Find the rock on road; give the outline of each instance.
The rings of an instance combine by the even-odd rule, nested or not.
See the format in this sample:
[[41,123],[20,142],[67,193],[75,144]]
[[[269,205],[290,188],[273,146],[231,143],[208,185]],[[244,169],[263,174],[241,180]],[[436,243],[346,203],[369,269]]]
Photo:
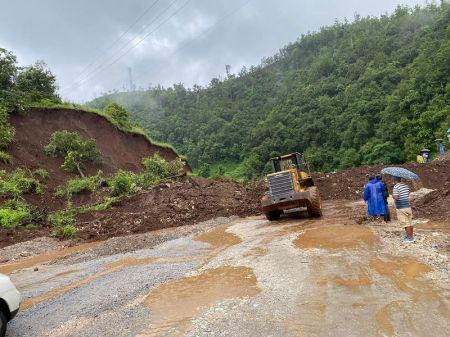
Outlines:
[[[0,265],[0,272],[7,270],[24,297],[21,310],[9,326],[8,337],[177,336],[424,336],[447,336],[450,329],[448,253],[432,252],[429,264],[422,259],[430,243],[425,239],[410,247],[398,244],[400,233],[395,227],[391,232],[375,227],[356,225],[346,219],[343,205],[334,206],[328,203],[323,219],[285,219],[271,224],[260,217],[236,219],[203,225],[202,232],[176,237],[148,248],[140,246],[137,250],[112,254],[96,254],[57,258],[50,261],[36,259],[37,271],[34,264]],[[114,242],[120,248],[122,237]]]

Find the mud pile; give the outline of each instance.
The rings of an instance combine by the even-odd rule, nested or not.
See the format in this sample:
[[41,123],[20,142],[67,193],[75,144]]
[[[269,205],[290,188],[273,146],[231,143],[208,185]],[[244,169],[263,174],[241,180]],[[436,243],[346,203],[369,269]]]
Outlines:
[[112,208],[105,211],[79,215],[77,219],[78,235],[82,240],[95,240],[135,233],[145,232],[158,229],[188,225],[222,216],[239,216],[243,217],[260,213],[259,198],[263,192],[262,185],[244,185],[227,180],[211,180],[195,177],[189,177],[179,182],[157,186],[142,193],[130,197],[121,201]]
[[[445,158],[440,160],[436,160],[427,165],[414,163],[410,163],[401,165],[377,165],[353,168],[334,173],[318,174],[315,175],[315,180],[318,187],[324,200],[361,200],[364,186],[367,182],[369,177],[380,173],[383,168],[389,166],[396,166],[403,167],[419,175],[421,181],[409,183],[412,190],[417,190],[423,187],[431,189],[442,189],[445,182],[450,181],[450,159]],[[384,178],[387,183],[390,190],[392,190],[393,180],[388,176]]]
[[450,220],[450,178],[442,187],[428,194],[422,198],[414,202],[412,207],[414,211],[415,216],[422,217],[438,221],[443,220]]

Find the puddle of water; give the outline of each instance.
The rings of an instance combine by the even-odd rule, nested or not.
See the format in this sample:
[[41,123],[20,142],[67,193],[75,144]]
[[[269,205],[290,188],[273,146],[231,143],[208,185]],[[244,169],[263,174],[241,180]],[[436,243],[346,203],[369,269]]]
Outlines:
[[338,226],[322,227],[306,230],[304,234],[300,236],[293,241],[294,245],[298,248],[322,248],[329,249],[352,248],[363,246],[373,247],[375,240],[375,236],[369,228],[357,225],[340,225]]
[[376,320],[379,326],[380,335],[385,336],[396,336],[395,328],[391,318],[392,314],[394,310],[398,312],[405,310],[404,306],[409,304],[420,305],[420,303],[435,302],[439,304],[443,311],[443,316],[448,315],[448,310],[445,305],[441,306],[439,295],[429,281],[417,279],[422,275],[433,270],[429,266],[410,258],[398,257],[391,257],[391,261],[385,261],[378,258],[370,260],[369,265],[371,268],[381,275],[391,278],[394,284],[404,293],[410,297],[409,301],[400,300],[392,301],[379,310],[376,314]]
[[372,284],[372,281],[366,273],[360,273],[357,278],[350,278],[350,279],[339,277],[341,276],[336,276],[333,280],[334,283],[347,287],[352,288],[363,286],[367,286]]
[[139,335],[140,337],[149,336],[160,336],[164,332],[163,336],[180,336],[189,329],[191,320],[203,310],[226,299],[244,297],[249,297],[257,295],[260,291],[257,285],[256,277],[252,269],[245,267],[230,267],[226,266],[213,269],[209,269],[198,275],[177,279],[161,285],[151,292],[144,302],[145,306],[152,312],[152,325],[149,330]]
[[238,236],[234,234],[227,231],[229,224],[224,226],[220,226],[208,231],[199,234],[194,236],[193,240],[196,241],[210,244],[213,248],[220,248],[227,247],[241,243],[242,241]]
[[37,265],[45,263],[56,259],[62,257],[79,252],[86,249],[93,248],[100,244],[102,242],[90,242],[92,243],[87,243],[65,248],[50,252],[46,254],[39,255],[17,262],[4,264],[0,265],[0,273],[7,274],[23,269],[33,267]]

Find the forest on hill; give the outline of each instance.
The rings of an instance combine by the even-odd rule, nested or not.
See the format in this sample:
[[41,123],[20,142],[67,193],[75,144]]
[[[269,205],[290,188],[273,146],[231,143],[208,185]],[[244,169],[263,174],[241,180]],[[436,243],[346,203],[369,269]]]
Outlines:
[[450,124],[450,3],[444,0],[439,4],[410,8],[400,5],[393,13],[375,17],[361,17],[356,15],[352,22],[337,22],[316,32],[302,35],[298,40],[282,48],[276,55],[263,59],[260,65],[244,68],[237,74],[228,73],[224,79],[215,78],[205,87],[186,88],[182,83],[168,88],[156,86],[129,92],[117,92],[100,97],[88,104],[93,107],[102,109],[113,101],[123,105],[129,112],[133,122],[138,123],[156,139],[173,144],[182,153],[187,156],[190,164],[204,174],[227,174],[250,179],[262,174],[271,156],[292,151],[302,151],[317,170],[326,171],[376,163],[400,163],[413,159],[422,147],[436,148],[435,139],[444,137]]

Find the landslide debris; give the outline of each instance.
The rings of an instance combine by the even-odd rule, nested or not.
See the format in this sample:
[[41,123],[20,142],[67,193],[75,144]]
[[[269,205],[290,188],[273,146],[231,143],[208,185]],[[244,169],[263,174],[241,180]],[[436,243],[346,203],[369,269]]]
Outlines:
[[140,233],[164,228],[188,225],[218,217],[239,216],[243,217],[260,214],[259,199],[263,192],[263,184],[245,185],[228,180],[210,180],[198,177],[186,177],[182,181],[160,185],[124,199],[111,208],[104,211],[80,214],[77,218],[78,237],[83,240],[97,240],[134,233]]

